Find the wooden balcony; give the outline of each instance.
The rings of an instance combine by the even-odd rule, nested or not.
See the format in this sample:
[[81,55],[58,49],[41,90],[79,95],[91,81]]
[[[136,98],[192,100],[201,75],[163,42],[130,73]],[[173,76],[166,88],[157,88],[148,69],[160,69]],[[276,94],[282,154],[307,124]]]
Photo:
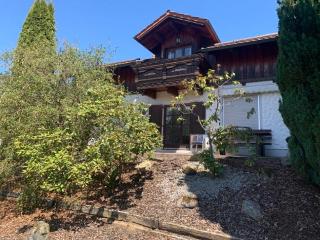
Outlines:
[[149,59],[138,63],[135,67],[136,76],[135,81],[138,90],[148,90],[152,89],[157,90],[162,89],[166,89],[170,87],[176,87],[180,85],[183,80],[188,79],[192,79],[201,73],[205,65],[206,61],[204,54],[194,54],[191,56],[174,59]]

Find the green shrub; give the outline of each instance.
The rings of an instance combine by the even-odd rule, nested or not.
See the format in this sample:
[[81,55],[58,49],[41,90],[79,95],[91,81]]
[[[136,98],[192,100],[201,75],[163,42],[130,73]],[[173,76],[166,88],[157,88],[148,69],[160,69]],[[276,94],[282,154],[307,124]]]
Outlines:
[[[70,194],[80,190],[86,190],[92,186],[99,186],[110,188],[115,186],[125,166],[136,161],[138,157],[150,152],[160,146],[160,137],[155,125],[149,122],[148,117],[143,114],[146,110],[145,106],[126,102],[124,89],[109,82],[105,82],[89,89],[83,100],[75,108],[70,108],[65,117],[65,127],[52,130],[43,129],[33,135],[22,135],[14,142],[16,157],[20,162],[24,162],[23,169],[23,175],[25,183],[25,190],[20,201],[22,206],[28,206],[30,200],[45,196],[49,193],[60,194]],[[30,189],[37,189],[37,191],[30,191]],[[35,194],[40,195],[35,198]]]
[[288,143],[290,154],[290,160],[292,164],[297,171],[315,184],[320,185],[320,98],[320,40],[319,36],[320,32],[320,2],[313,0],[281,0],[279,4],[278,14],[279,18],[279,49],[277,69],[277,82],[282,96],[279,109],[286,125],[290,131],[290,136]]
[[82,51],[68,45],[56,52],[55,28],[52,3],[48,4],[43,0],[37,0],[32,7],[24,25],[17,48],[13,53],[4,54],[1,60],[5,60],[8,70],[0,79],[0,160],[4,170],[0,172],[0,181],[6,181],[11,172],[5,169],[14,169],[14,173],[22,182],[22,194],[19,202],[22,209],[31,209],[39,204],[39,199],[56,194],[61,195],[70,194],[79,190],[86,190],[100,185],[109,188],[115,185],[127,164],[135,162],[139,156],[149,153],[160,146],[161,140],[156,126],[150,122],[146,113],[147,106],[140,104],[131,104],[126,101],[126,91],[114,81],[112,69],[108,69],[103,63],[105,58],[105,50],[100,48]]
[[219,176],[223,171],[223,165],[222,165],[214,159],[212,158],[209,150],[205,150],[198,154],[200,162],[205,168],[206,169],[210,171],[210,173],[214,175],[215,176]]
[[6,160],[2,160],[1,162],[0,160],[0,188],[6,185],[6,182],[7,184],[9,179],[10,181],[10,177],[11,177],[15,175],[15,164],[10,161]]

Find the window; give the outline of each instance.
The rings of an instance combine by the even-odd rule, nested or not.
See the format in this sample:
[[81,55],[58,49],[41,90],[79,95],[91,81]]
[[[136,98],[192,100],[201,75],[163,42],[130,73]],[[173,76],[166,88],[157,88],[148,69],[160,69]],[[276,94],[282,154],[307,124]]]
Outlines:
[[185,48],[184,49],[185,56],[188,56],[192,55],[192,49],[190,46]]
[[179,49],[176,49],[175,54],[176,52],[176,56],[174,57],[179,58],[183,56],[183,50],[185,49],[181,48],[177,48]]
[[175,51],[172,51],[172,50],[168,52],[168,59],[174,59],[175,57]]
[[191,46],[187,46],[185,47],[177,48],[168,50],[167,54],[167,58],[170,59],[180,58],[181,57],[188,56],[192,55],[192,48]]

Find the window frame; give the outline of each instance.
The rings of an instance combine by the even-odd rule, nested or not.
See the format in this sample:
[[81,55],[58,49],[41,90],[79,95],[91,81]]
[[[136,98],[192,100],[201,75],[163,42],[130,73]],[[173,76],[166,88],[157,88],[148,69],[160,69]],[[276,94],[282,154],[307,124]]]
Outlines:
[[[190,44],[186,45],[173,48],[168,48],[166,51],[166,58],[169,59],[175,59],[183,57],[187,57],[192,55],[192,45]],[[180,50],[181,50],[181,56],[177,57],[177,51]],[[186,55],[186,52],[191,53],[188,55]],[[191,49],[187,51],[186,49]],[[169,57],[169,56],[173,56],[174,57]]]

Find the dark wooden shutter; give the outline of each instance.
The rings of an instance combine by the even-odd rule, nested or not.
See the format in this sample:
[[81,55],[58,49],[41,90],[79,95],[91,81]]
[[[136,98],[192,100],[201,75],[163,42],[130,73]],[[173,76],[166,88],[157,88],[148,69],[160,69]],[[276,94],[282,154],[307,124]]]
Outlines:
[[204,130],[199,123],[198,120],[197,116],[199,116],[202,120],[206,118],[206,110],[204,106],[203,107],[203,103],[198,102],[196,103],[192,103],[196,105],[194,109],[193,110],[194,114],[191,115],[190,124],[190,134],[205,134],[205,132]]
[[162,126],[162,112],[163,106],[161,105],[152,105],[151,107],[150,105],[149,112],[150,118],[150,122],[155,123],[158,127],[160,132],[161,132]]

